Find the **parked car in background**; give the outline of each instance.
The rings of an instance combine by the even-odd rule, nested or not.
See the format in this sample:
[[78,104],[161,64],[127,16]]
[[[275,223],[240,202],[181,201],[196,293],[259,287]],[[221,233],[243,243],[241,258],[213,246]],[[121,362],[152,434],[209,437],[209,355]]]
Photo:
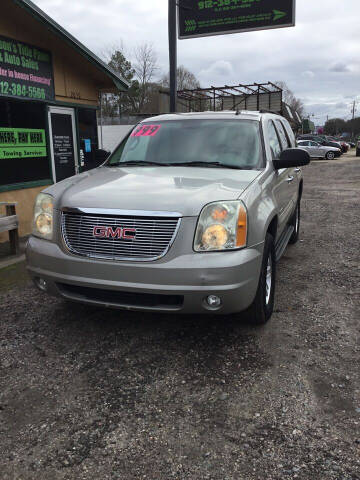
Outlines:
[[333,137],[330,137],[329,140],[332,141],[338,142],[340,145],[343,153],[345,153],[349,150],[350,146],[348,143],[341,139]]
[[340,143],[332,140],[329,140],[328,137],[324,136],[317,135],[311,134],[308,134],[304,135],[300,135],[297,140],[311,140],[321,144],[322,145],[340,149],[340,150],[342,154],[342,149]]
[[321,145],[321,144],[312,140],[301,140],[297,142],[299,148],[305,149],[309,154],[311,158],[325,158],[331,160],[337,157],[340,157],[341,153],[341,149],[328,146]]
[[360,140],[358,140],[356,146],[356,156],[360,156]]

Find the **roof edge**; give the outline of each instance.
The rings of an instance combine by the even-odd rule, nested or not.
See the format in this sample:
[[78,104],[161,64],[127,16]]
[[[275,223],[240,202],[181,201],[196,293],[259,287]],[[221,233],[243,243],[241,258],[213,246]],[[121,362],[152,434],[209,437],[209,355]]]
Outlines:
[[115,72],[104,62],[96,55],[54,20],[30,0],[13,0],[18,6],[26,10],[36,19],[44,24],[51,31],[64,40],[90,62],[104,72],[113,82],[117,89],[125,91],[129,88],[128,82]]

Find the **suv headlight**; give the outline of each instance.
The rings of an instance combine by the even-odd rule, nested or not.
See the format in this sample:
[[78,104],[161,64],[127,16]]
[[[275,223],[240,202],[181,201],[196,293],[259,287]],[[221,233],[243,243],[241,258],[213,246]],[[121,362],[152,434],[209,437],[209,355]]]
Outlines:
[[40,193],[36,199],[34,210],[33,227],[33,234],[42,238],[48,239],[48,240],[52,239],[53,233],[53,197],[48,194]]
[[247,212],[244,204],[240,201],[224,201],[222,202],[214,202],[204,207],[200,215],[196,231],[194,242],[194,250],[199,252],[229,250],[246,247],[247,239]]

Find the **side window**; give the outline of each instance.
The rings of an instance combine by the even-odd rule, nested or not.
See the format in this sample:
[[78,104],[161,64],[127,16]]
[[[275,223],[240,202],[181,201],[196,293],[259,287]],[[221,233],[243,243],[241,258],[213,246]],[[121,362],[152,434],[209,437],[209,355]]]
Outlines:
[[279,134],[282,147],[283,151],[284,150],[288,148],[291,146],[286,133],[283,125],[281,121],[280,120],[276,120],[276,124],[277,128]]
[[279,159],[282,150],[281,147],[279,140],[273,121],[269,121],[268,124],[268,134],[269,142],[273,160],[278,159]]
[[295,147],[296,145],[296,141],[295,136],[288,122],[286,121],[284,121],[283,124],[285,127],[286,131],[288,135],[289,140],[290,138],[290,143],[291,147]]

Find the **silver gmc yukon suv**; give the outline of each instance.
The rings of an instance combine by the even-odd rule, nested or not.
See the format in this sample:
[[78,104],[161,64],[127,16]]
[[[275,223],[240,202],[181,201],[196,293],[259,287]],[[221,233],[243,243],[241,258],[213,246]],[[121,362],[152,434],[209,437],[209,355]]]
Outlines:
[[273,312],[276,263],[289,243],[296,243],[299,233],[300,207],[303,185],[301,166],[310,163],[309,153],[296,147],[295,138],[288,122],[281,116],[269,113],[240,111],[163,115],[145,120],[133,129],[102,166],[57,183],[40,193],[35,204],[33,234],[28,241],[27,252],[28,269],[36,285],[42,290],[69,300],[95,305],[133,310],[185,313],[234,314],[245,310],[253,323],[265,323]]

